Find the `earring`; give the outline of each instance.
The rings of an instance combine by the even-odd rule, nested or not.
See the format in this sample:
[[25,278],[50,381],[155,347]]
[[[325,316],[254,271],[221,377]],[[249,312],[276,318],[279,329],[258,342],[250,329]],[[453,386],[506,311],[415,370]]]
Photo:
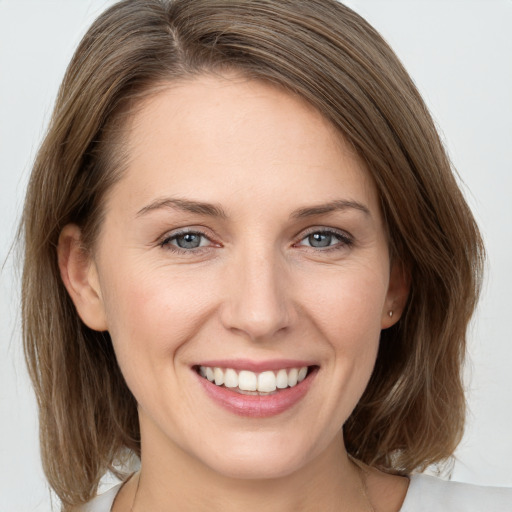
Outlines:
[[391,318],[393,316],[393,312],[391,309],[388,313],[389,317]]

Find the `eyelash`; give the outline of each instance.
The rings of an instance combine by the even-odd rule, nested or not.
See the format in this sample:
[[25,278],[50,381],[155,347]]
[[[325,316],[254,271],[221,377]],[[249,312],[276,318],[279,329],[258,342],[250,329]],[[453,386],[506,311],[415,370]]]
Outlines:
[[210,238],[204,233],[198,230],[185,230],[174,233],[170,236],[166,236],[160,243],[159,241],[159,246],[166,249],[176,253],[184,254],[188,254],[202,252],[202,250],[206,249],[209,247],[201,246],[194,248],[185,249],[172,244],[172,242],[176,240],[181,237],[188,235],[196,235],[209,241],[212,242]]
[[[301,237],[297,242],[293,244],[294,247],[303,246],[315,251],[328,252],[338,250],[352,246],[354,242],[351,236],[345,232],[339,230],[331,229],[313,228],[301,235]],[[162,241],[159,242],[159,246],[176,253],[185,254],[196,254],[209,248],[209,246],[201,246],[185,249],[171,243],[184,235],[196,235],[211,242],[211,240],[204,232],[196,230],[184,230],[165,237]],[[311,246],[301,245],[300,243],[309,237],[316,234],[334,237],[338,240],[338,243],[320,248]]]
[[353,245],[354,241],[352,237],[347,233],[343,231],[330,228],[331,229],[321,228],[313,228],[301,235],[299,242],[293,245],[295,246],[299,245],[299,243],[313,235],[317,234],[322,235],[330,236],[335,238],[339,241],[336,244],[327,246],[323,248],[318,248],[310,246],[304,246],[316,251],[327,252],[334,251],[350,247]]

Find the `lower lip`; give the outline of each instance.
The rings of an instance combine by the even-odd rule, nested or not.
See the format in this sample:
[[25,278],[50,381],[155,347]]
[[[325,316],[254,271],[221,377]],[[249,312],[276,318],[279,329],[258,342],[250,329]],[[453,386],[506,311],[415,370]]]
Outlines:
[[317,367],[310,371],[305,379],[295,386],[281,390],[274,394],[264,395],[244,395],[231,390],[229,388],[218,386],[197,374],[196,375],[208,396],[215,402],[227,410],[240,416],[260,418],[275,416],[291,408],[301,400],[307,393],[317,373]]

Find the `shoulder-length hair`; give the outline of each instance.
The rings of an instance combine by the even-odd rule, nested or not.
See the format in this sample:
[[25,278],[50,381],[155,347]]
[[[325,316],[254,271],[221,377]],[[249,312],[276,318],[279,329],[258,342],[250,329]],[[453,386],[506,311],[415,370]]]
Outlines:
[[376,185],[388,231],[391,255],[408,273],[411,285],[407,307],[398,324],[382,332],[376,367],[362,398],[343,428],[347,449],[355,457],[384,471],[406,474],[450,457],[461,438],[466,407],[461,378],[467,325],[475,307],[481,279],[483,248],[478,228],[458,186],[448,158],[427,109],[410,77],[382,37],[359,15],[335,0],[127,0],[117,3],[98,18],[82,40],[63,79],[51,122],[33,167],[21,226],[25,250],[22,297],[24,347],[39,406],[42,461],[49,482],[66,507],[85,502],[95,494],[100,477],[108,470],[114,470],[125,452],[141,454],[136,403],[121,375],[108,333],[94,332],[81,322],[60,278],[56,252],[59,234],[68,222],[81,226],[86,246],[92,246],[102,218],[103,199],[107,190],[122,176],[123,124],[140,99],[154,93],[161,84],[206,73],[234,70],[250,78],[264,80],[300,96],[321,112],[362,157]]

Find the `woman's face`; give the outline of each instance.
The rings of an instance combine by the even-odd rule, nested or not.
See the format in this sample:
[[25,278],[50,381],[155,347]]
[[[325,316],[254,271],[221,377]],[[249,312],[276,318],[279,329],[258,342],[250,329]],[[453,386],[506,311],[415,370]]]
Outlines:
[[128,126],[128,166],[124,175],[108,194],[105,217],[88,274],[91,288],[97,295],[101,311],[92,324],[109,330],[124,378],[139,404],[143,449],[156,454],[181,453],[224,475],[263,478],[290,474],[328,450],[365,389],[375,362],[381,330],[396,321],[406,288],[398,272],[390,268],[387,240],[375,187],[360,159],[318,112],[298,98],[268,84],[232,76],[225,78],[205,76],[174,85],[145,101]]

